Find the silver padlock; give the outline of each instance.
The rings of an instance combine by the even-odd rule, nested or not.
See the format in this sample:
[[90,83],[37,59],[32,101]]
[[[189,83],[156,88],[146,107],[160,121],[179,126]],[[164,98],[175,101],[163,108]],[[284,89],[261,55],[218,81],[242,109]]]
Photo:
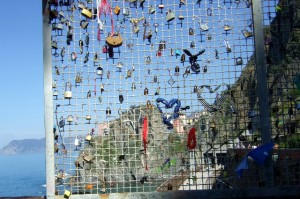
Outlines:
[[237,57],[235,60],[235,64],[238,65],[242,65],[243,63],[243,59],[241,57]]
[[166,18],[167,22],[169,22],[175,19],[175,13],[170,10],[167,12]]
[[65,86],[65,90],[64,97],[66,99],[71,99],[72,97],[72,93],[71,88],[72,86],[70,82],[66,82]]

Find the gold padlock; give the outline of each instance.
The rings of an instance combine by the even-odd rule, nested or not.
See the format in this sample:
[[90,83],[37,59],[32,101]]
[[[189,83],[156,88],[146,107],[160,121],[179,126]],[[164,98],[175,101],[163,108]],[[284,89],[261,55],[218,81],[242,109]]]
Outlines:
[[81,14],[87,18],[92,19],[92,15],[91,11],[85,8],[83,9],[82,10]]
[[117,15],[121,14],[120,13],[120,7],[117,5],[114,9],[114,13]]

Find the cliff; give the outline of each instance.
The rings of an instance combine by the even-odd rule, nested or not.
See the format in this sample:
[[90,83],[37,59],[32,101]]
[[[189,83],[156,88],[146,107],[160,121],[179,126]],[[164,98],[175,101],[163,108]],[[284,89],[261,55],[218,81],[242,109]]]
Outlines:
[[30,139],[18,140],[14,140],[12,141],[1,149],[0,150],[0,154],[20,154],[37,153],[44,152],[45,150],[45,138],[41,138],[43,139]]

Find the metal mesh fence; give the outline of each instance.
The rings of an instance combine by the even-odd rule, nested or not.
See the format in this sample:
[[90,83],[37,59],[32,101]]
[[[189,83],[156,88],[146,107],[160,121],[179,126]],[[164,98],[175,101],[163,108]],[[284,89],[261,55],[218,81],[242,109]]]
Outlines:
[[[55,143],[54,149],[55,159],[55,185],[56,193],[61,195],[67,190],[74,194],[145,192],[180,190],[229,189],[260,186],[264,186],[263,167],[252,160],[248,160],[249,169],[245,170],[242,178],[237,175],[236,170],[243,158],[251,151],[262,145],[258,102],[256,66],[254,56],[254,27],[252,13],[252,2],[248,0],[149,1],[137,0],[124,1],[98,0],[74,1],[70,0],[48,1],[51,26],[52,64],[54,119],[53,132]],[[300,19],[300,6],[294,1],[281,1],[263,0],[263,21],[265,36],[265,52],[267,68],[268,93],[264,96],[269,99],[272,141],[276,143],[273,158],[275,185],[292,185],[299,184],[299,140],[298,132],[299,92],[299,64],[297,29]]]

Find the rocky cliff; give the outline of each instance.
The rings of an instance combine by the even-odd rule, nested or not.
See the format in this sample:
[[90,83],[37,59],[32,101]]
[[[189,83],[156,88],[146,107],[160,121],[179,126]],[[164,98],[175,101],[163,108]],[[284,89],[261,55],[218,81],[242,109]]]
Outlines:
[[21,154],[36,153],[40,153],[45,151],[45,138],[41,138],[43,139],[33,139],[15,140],[11,141],[11,142],[1,149],[0,150],[0,154]]

